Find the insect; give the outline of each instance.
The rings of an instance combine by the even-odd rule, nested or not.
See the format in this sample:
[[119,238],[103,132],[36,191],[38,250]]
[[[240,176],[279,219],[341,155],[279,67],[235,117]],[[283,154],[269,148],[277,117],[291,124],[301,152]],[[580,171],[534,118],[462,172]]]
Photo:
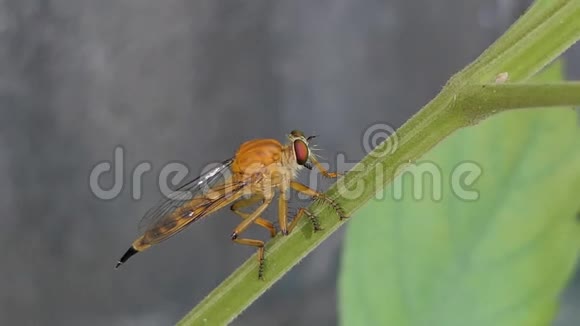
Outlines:
[[[325,177],[336,178],[338,174],[326,170],[317,160],[308,142],[316,136],[306,137],[300,130],[293,130],[288,136],[288,142],[285,146],[275,139],[256,139],[245,142],[238,149],[234,157],[224,161],[213,169],[182,186],[147,212],[141,221],[142,235],[136,239],[117,263],[117,268],[135,254],[163,241],[181,231],[190,224],[205,217],[227,206],[244,220],[231,233],[231,240],[240,244],[256,247],[259,265],[258,277],[263,280],[264,262],[264,241],[239,237],[250,225],[255,224],[268,230],[272,238],[279,232],[274,224],[260,216],[270,204],[278,192],[278,221],[280,232],[284,235],[290,234],[302,216],[307,215],[313,223],[315,231],[321,230],[315,216],[305,208],[300,208],[289,224],[287,214],[287,193],[290,188],[313,198],[321,200],[333,207],[340,219],[346,218],[344,211],[335,201],[325,195],[294,180],[301,168],[312,169],[314,165]],[[259,204],[252,213],[246,213],[242,209]]]

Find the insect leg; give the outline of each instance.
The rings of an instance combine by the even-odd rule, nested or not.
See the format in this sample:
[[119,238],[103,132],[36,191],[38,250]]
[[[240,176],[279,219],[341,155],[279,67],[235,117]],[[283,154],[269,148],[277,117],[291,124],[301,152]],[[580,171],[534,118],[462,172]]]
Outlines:
[[307,215],[313,225],[314,228],[314,232],[323,230],[320,226],[318,220],[315,215],[305,208],[300,208],[297,213],[288,227],[288,231],[287,234],[291,233],[294,228],[303,215]]
[[[255,195],[246,199],[239,200],[231,206],[231,210],[235,213],[240,216],[244,219],[246,219],[251,215],[240,210],[260,201],[264,199],[262,198],[264,197]],[[265,219],[258,217],[254,223],[258,225],[267,229],[270,233],[270,237],[275,237],[277,232],[276,228],[273,223]]]
[[307,195],[315,199],[319,199],[323,200],[331,206],[336,212],[339,216],[341,220],[347,217],[340,205],[330,198],[323,194],[300,183],[295,181],[291,181],[290,186],[295,190],[302,193]]
[[264,242],[260,240],[251,239],[245,238],[238,238],[238,236],[248,228],[264,211],[272,201],[272,197],[267,198],[263,198],[264,202],[252,213],[238,225],[231,235],[231,239],[237,243],[245,245],[253,246],[258,248],[258,257],[259,265],[258,278],[263,280],[264,260]]
[[323,176],[327,177],[328,178],[336,178],[341,175],[340,174],[336,172],[330,172],[323,167],[316,159],[312,158],[311,157],[311,162],[313,163]]
[[280,229],[282,234],[286,235],[290,234],[289,233],[287,218],[287,209],[288,211],[287,202],[287,189],[289,188],[289,184],[286,182],[282,182],[279,187],[278,210],[278,218]]
[[305,214],[309,217],[314,227],[314,231],[318,231],[322,230],[315,216],[311,212],[304,208],[300,208],[295,216],[289,225],[287,221],[287,202],[286,189],[284,188],[289,188],[290,185],[287,183],[282,183],[279,188],[280,193],[279,200],[279,221],[281,232],[285,235],[290,234],[301,218]]

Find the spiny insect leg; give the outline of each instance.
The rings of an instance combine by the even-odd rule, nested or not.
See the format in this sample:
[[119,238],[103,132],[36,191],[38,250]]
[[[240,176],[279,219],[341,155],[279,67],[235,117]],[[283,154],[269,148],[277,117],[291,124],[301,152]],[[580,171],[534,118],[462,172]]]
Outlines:
[[240,234],[244,232],[251,224],[255,222],[268,206],[272,202],[272,197],[267,198],[263,197],[264,201],[259,207],[239,224],[233,232],[231,236],[232,240],[239,244],[253,246],[258,248],[258,262],[259,260],[258,277],[259,279],[263,279],[264,263],[264,242],[260,240],[251,239],[245,238],[238,238]]
[[314,231],[315,232],[323,230],[320,226],[318,219],[315,215],[311,213],[308,209],[304,208],[300,208],[297,213],[288,227],[288,234],[292,231],[299,221],[303,215],[307,215],[313,225]]
[[307,195],[315,199],[319,199],[324,201],[332,207],[336,212],[339,216],[341,220],[342,220],[348,217],[345,213],[341,206],[336,202],[324,194],[312,189],[305,185],[295,181],[291,181],[290,185],[293,189],[297,191]]

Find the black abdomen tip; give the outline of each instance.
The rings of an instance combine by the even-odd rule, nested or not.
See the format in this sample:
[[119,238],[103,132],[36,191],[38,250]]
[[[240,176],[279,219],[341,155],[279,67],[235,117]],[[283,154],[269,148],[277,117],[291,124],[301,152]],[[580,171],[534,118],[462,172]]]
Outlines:
[[117,263],[115,267],[116,270],[120,265],[121,265],[127,261],[128,259],[134,255],[139,252],[132,246],[125,252],[125,253]]

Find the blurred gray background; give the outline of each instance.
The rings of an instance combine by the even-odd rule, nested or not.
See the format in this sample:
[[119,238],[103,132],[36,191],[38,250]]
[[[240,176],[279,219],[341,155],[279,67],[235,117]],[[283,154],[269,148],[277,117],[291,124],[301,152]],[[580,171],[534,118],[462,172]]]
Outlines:
[[[229,235],[240,219],[227,211],[197,224],[163,244],[137,256],[119,270],[112,270],[116,261],[136,236],[139,219],[159,197],[156,175],[166,162],[186,162],[194,176],[208,163],[229,158],[243,139],[270,137],[281,139],[294,127],[321,136],[317,141],[327,159],[342,151],[353,162],[363,157],[361,138],[366,126],[384,121],[396,128],[439,91],[451,74],[470,62],[522,13],[530,1],[426,0],[252,1],[122,0],[0,0],[0,315],[1,325],[169,325],[176,322],[255,250],[230,243]],[[235,325],[337,325],[336,278],[342,232],[337,232],[235,321]],[[116,145],[125,150],[124,189],[115,199],[106,201],[96,198],[89,189],[89,173],[97,163],[112,159]],[[568,289],[557,325],[577,325],[580,286]],[[143,160],[153,165],[153,171],[145,175],[142,200],[132,200],[130,173]],[[570,75],[578,79],[578,48],[568,53]],[[102,179],[103,188],[112,185],[112,174]],[[265,239],[263,229],[249,233]]]

